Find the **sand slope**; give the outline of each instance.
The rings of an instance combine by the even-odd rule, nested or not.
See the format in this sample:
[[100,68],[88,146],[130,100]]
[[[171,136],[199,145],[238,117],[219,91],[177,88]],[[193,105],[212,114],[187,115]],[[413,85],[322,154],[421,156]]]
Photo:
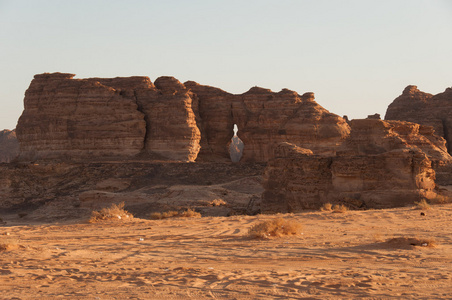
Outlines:
[[[140,219],[119,223],[88,224],[81,221],[77,223],[19,225],[19,220],[4,218],[9,223],[0,228],[0,242],[11,246],[7,251],[0,251],[0,299],[111,299],[354,299],[358,298],[381,299],[448,299],[452,293],[452,229],[451,225],[452,205],[436,206],[421,216],[420,211],[409,208],[367,211],[354,211],[343,214],[327,212],[310,212],[279,216],[296,219],[304,224],[302,236],[265,240],[251,240],[246,235],[248,228],[260,221],[276,217],[267,215],[252,216],[210,217],[198,219],[173,219],[152,221]],[[412,246],[405,238],[435,239],[437,247]]]

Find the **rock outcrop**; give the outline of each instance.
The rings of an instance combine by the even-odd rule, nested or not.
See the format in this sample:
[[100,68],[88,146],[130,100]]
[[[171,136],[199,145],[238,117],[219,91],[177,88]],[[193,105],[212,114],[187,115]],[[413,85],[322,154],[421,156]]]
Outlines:
[[58,158],[65,159],[95,157],[132,156],[138,154],[143,148],[145,129],[144,114],[138,111],[136,102],[128,97],[121,94],[119,90],[107,86],[96,80],[72,79],[76,75],[56,73],[36,75],[25,95],[24,104],[24,110],[18,122],[16,131],[20,146],[20,158],[29,160],[38,159],[53,159]]
[[234,135],[231,140],[229,147],[230,157],[232,162],[239,162],[241,159],[243,153],[244,147],[244,145],[240,138],[237,137],[239,136]]
[[451,153],[452,141],[452,88],[448,88],[442,93],[434,95],[420,91],[417,86],[411,85],[405,88],[402,94],[398,97],[389,105],[385,116],[385,120],[399,120],[412,122],[433,127],[436,134],[446,139],[449,153]]
[[349,133],[349,126],[343,118],[329,112],[315,102],[313,93],[298,94],[286,89],[276,93],[266,89],[255,87],[240,95],[234,95],[217,88],[201,85],[191,81],[183,84],[173,77],[160,77],[153,83],[146,77],[73,79],[73,74],[56,73],[36,75],[25,95],[25,108],[16,128],[21,150],[20,160],[49,159],[130,159],[136,157],[151,159],[166,159],[180,161],[230,161],[229,148],[235,123],[239,127],[241,139],[245,146],[242,161],[265,162],[274,157],[274,149],[278,143],[287,141],[312,150],[317,155],[332,155]]
[[0,131],[0,163],[7,163],[11,162],[14,158],[16,158],[19,153],[19,145],[16,137],[16,133],[15,130],[4,130]]
[[[294,212],[310,208],[318,208],[327,202],[347,204],[350,208],[380,208],[402,206],[423,198],[434,199],[439,191],[436,180],[444,185],[452,183],[452,158],[448,152],[452,141],[452,88],[436,96],[423,93],[411,86],[389,106],[385,122],[376,113],[363,120],[349,120],[331,113],[315,102],[313,93],[300,94],[286,89],[276,93],[264,88],[254,87],[245,93],[236,95],[191,81],[183,83],[172,77],[159,77],[153,82],[145,76],[128,77],[75,79],[73,74],[54,73],[36,75],[25,95],[23,113],[17,125],[17,138],[20,144],[20,153],[15,163],[2,165],[0,180],[0,210],[16,210],[44,206],[58,198],[59,203],[72,214],[77,207],[93,208],[98,204],[130,200],[137,212],[161,210],[192,206],[195,197],[201,211],[207,212],[214,203],[226,203],[230,206],[221,213],[257,212],[260,206],[263,212]],[[259,179],[266,162],[262,203],[258,196],[262,191]],[[221,175],[221,185],[213,179]],[[234,135],[234,123],[238,129],[238,136]],[[224,164],[232,160],[241,164]],[[196,161],[201,164],[185,164]]]
[[445,140],[432,134],[432,130],[423,130],[423,126],[414,123],[395,121],[387,122],[375,119],[351,120],[351,134],[337,151],[336,155],[330,157],[315,155],[308,149],[304,149],[291,144],[283,143],[278,146],[275,159],[269,162],[264,176],[264,188],[262,208],[264,212],[294,212],[306,209],[317,209],[327,202],[342,203],[354,208],[377,208],[403,206],[424,198],[431,199],[436,197],[435,172],[432,167],[431,159],[450,161],[451,159],[444,146]]
[[160,84],[155,87],[147,77],[136,77],[105,79],[98,78],[82,79],[73,79],[74,75],[56,73],[36,75],[25,95],[24,103],[25,109],[18,122],[17,131],[21,152],[20,158],[24,160],[43,159],[83,159],[130,158],[142,153],[177,160],[194,160],[199,150],[199,131],[196,126],[191,105],[191,99],[187,90],[178,89],[177,82],[171,79],[161,78],[155,82]]
[[216,88],[200,85],[194,82],[186,82],[185,85],[195,94],[199,104],[199,115],[201,134],[201,149],[200,156],[218,155],[222,157],[230,157],[226,146],[232,138],[234,123],[238,126],[239,132],[238,136],[244,143],[244,149],[242,161],[255,161],[264,162],[274,157],[275,147],[282,142],[290,142],[301,147],[309,148],[315,153],[321,155],[333,155],[337,148],[348,135],[350,128],[344,119],[328,111],[315,102],[313,93],[307,93],[300,95],[293,91],[285,89],[277,93],[258,87],[254,87],[244,94],[233,95]]

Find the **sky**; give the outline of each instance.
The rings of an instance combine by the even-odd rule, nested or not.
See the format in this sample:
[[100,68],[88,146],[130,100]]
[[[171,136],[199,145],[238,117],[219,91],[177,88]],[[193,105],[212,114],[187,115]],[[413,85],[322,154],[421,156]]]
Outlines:
[[452,85],[452,0],[259,0],[164,0],[123,0],[0,0],[0,129],[14,129],[23,108],[24,93],[36,73],[61,72],[77,74],[75,78],[133,76],[147,76],[153,81],[160,76],[174,76],[182,82],[193,80],[201,84],[214,86],[238,95],[257,85],[278,92],[285,87],[301,94],[314,91],[317,102],[328,110],[341,116],[346,115],[351,119],[378,113],[384,116],[387,106],[409,85],[417,85],[420,90],[436,95]]

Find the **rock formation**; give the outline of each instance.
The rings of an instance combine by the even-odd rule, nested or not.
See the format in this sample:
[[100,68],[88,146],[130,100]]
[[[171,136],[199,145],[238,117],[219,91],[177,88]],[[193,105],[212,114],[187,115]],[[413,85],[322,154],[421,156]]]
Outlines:
[[276,152],[277,157],[269,162],[264,177],[264,191],[262,209],[266,212],[295,212],[304,209],[318,208],[327,202],[342,203],[354,208],[377,208],[402,206],[424,198],[432,199],[436,196],[435,173],[429,158],[450,161],[451,158],[446,151],[443,139],[435,136],[418,124],[396,121],[387,122],[375,119],[351,120],[351,134],[338,150],[336,155],[328,157],[315,155],[308,149],[303,149],[294,145],[285,143],[279,145]]
[[199,104],[199,115],[201,134],[201,148],[200,157],[210,155],[229,156],[226,146],[232,138],[234,123],[238,126],[239,132],[238,136],[243,142],[245,148],[243,154],[242,161],[259,161],[264,162],[274,157],[274,149],[279,143],[288,141],[299,146],[308,148],[320,155],[329,155],[334,154],[337,148],[348,135],[350,130],[345,120],[338,116],[329,112],[315,102],[313,93],[307,93],[300,95],[293,91],[285,89],[277,93],[270,90],[256,87],[241,95],[233,95],[216,88],[200,85],[194,82],[186,82],[185,85],[195,94]]
[[14,158],[16,158],[19,153],[19,145],[16,137],[16,133],[15,130],[3,130],[1,131],[0,132],[0,162],[3,163],[7,163],[11,162]]
[[16,128],[21,149],[20,160],[47,159],[107,159],[114,158],[129,159],[137,156],[182,161],[230,161],[228,147],[232,138],[234,123],[240,128],[240,138],[245,145],[242,161],[264,162],[273,157],[274,148],[278,143],[288,141],[302,147],[308,148],[318,155],[332,155],[349,133],[349,126],[343,118],[329,112],[315,102],[313,93],[298,94],[285,89],[278,93],[255,87],[240,95],[234,95],[213,87],[205,86],[190,81],[183,84],[173,77],[160,77],[153,83],[146,77],[73,79],[73,74],[56,73],[36,75],[25,95],[24,103],[25,108]]
[[229,147],[230,157],[232,162],[239,162],[241,159],[243,153],[244,147],[244,145],[240,138],[239,139],[237,135],[234,135],[231,140]]
[[385,120],[396,120],[407,121],[430,126],[434,128],[436,134],[446,139],[449,153],[451,153],[452,146],[452,88],[448,88],[442,93],[435,95],[422,92],[415,85],[410,85],[405,88],[402,94],[398,97],[389,105],[385,116]]
[[73,79],[74,74],[63,74],[57,73],[36,75],[25,95],[24,103],[25,109],[18,122],[17,131],[21,149],[21,159],[59,159],[130,158],[141,153],[161,155],[166,158],[177,160],[194,160],[199,150],[199,131],[196,126],[191,105],[191,99],[187,90],[179,88],[177,79],[159,78],[154,86],[147,77],[138,77],[103,79],[98,78],[84,79]]
[[[277,92],[257,87],[238,95],[191,81],[183,83],[172,77],[159,77],[153,82],[145,76],[128,77],[75,79],[73,74],[54,73],[36,75],[25,95],[23,113],[18,122],[17,137],[20,144],[20,155],[14,163],[2,165],[0,180],[0,209],[13,210],[44,206],[57,200],[71,215],[78,206],[86,209],[127,199],[138,213],[192,206],[194,201],[201,212],[211,211],[211,203],[229,203],[220,214],[231,214],[240,212],[254,213],[261,207],[263,212],[294,212],[309,208],[318,208],[326,202],[342,203],[352,208],[377,208],[402,206],[423,198],[432,199],[440,192],[435,180],[444,185],[452,183],[452,158],[447,151],[452,139],[452,88],[436,96],[423,93],[411,86],[389,106],[385,122],[376,113],[363,120],[349,120],[331,113],[315,102],[313,93],[300,94],[286,89]],[[266,162],[262,203],[258,195],[263,191],[259,181]],[[234,135],[234,123],[238,128],[238,136]],[[232,160],[241,164],[224,164]],[[195,161],[203,163],[186,164]]]
[[64,159],[109,156],[130,156],[138,154],[143,148],[145,129],[144,114],[138,111],[136,102],[126,96],[122,95],[120,91],[94,80],[71,79],[76,75],[55,73],[36,75],[25,95],[24,104],[24,110],[18,122],[17,129],[17,136],[20,143],[20,159],[49,159],[60,158]]

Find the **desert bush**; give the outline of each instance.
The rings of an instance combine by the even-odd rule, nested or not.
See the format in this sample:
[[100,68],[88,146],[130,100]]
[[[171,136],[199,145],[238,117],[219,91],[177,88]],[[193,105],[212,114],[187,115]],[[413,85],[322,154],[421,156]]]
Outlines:
[[301,233],[302,228],[302,224],[294,220],[289,220],[281,218],[278,218],[270,220],[261,222],[251,227],[248,232],[248,236],[252,238],[263,238],[280,237],[288,235],[296,235]]
[[124,220],[133,218],[133,215],[125,210],[124,209],[124,202],[123,202],[119,204],[112,204],[112,206],[107,208],[103,208],[99,211],[93,211],[91,217],[89,221],[91,223],[93,223],[106,220]]
[[332,211],[335,213],[344,213],[348,211],[348,209],[345,205],[341,204],[342,205],[337,204],[332,207]]
[[20,245],[18,240],[16,239],[7,238],[4,238],[0,239],[0,251],[6,251],[15,250],[20,248],[24,248],[24,247]]
[[441,195],[437,195],[434,199],[431,200],[431,203],[434,204],[444,204],[449,203],[451,202],[449,197]]
[[326,203],[319,209],[322,211],[332,211],[332,204],[330,203]]
[[201,214],[191,209],[188,209],[188,210],[180,212],[176,211],[169,211],[161,213],[156,212],[151,214],[150,217],[152,219],[157,220],[171,218],[200,218]]
[[425,199],[420,200],[422,201],[416,202],[415,203],[415,207],[414,207],[415,209],[424,210],[429,210],[431,207],[430,206]]
[[220,199],[216,199],[212,200],[209,204],[211,206],[223,206],[227,204],[224,200]]
[[409,248],[414,246],[427,247],[433,248],[437,246],[437,243],[435,239],[431,238],[416,238],[398,237],[396,238],[392,238],[388,240],[387,241],[388,244],[399,248],[404,248],[408,247]]

